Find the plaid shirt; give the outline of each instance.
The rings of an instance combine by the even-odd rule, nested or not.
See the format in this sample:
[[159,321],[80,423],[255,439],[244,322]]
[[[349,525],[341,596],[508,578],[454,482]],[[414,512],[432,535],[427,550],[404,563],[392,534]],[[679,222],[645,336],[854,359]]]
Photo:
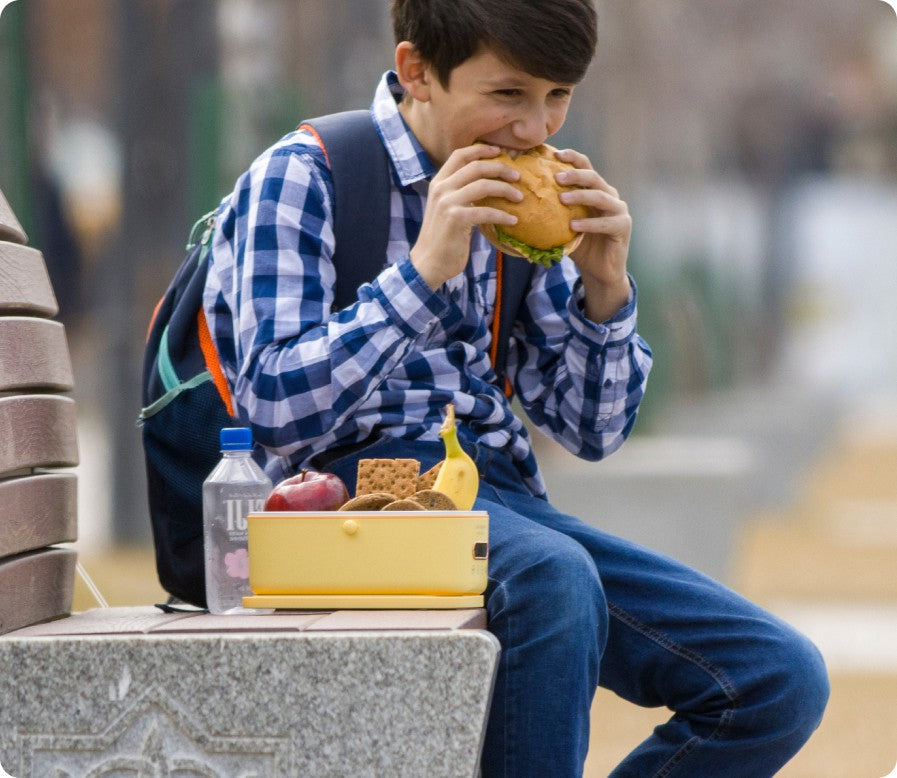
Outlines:
[[[477,230],[473,233],[467,269],[433,292],[412,266],[408,255],[417,238],[434,167],[397,110],[403,90],[391,71],[380,82],[371,110],[392,161],[391,222],[386,261],[382,273],[359,289],[357,303],[335,314],[331,310],[334,284],[331,180],[324,156],[312,135],[293,131],[262,154],[239,180],[233,193],[222,202],[213,239],[204,308],[239,418],[251,424],[256,442],[262,444],[265,470],[275,483],[308,463],[315,453],[378,435],[437,441],[446,403],[454,403],[461,436],[510,451],[530,492],[543,496],[545,491],[526,430],[495,383],[489,355],[496,290],[496,253]],[[580,457],[597,460],[619,447],[631,429],[651,364],[650,350],[635,332],[635,296],[611,320],[599,325],[583,318],[581,281],[571,260],[566,258],[549,269],[536,266],[509,351],[507,371],[522,405],[534,425]]]

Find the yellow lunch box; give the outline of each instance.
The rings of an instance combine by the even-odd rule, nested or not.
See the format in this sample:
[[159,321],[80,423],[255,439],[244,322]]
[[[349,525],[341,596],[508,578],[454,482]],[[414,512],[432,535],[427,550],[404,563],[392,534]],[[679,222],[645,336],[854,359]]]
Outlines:
[[254,607],[481,607],[488,576],[488,513],[481,511],[325,511],[321,512],[261,512],[248,515],[248,541],[250,586],[255,596],[244,598],[244,604]]

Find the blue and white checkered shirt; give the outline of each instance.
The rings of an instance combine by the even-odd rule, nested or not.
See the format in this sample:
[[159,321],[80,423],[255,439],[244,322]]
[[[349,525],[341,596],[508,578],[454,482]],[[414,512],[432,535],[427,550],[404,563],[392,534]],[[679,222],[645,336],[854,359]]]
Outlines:
[[[437,441],[446,403],[454,403],[461,436],[510,451],[529,490],[541,496],[545,491],[526,430],[495,383],[489,356],[496,289],[496,253],[477,230],[473,233],[467,269],[433,292],[413,268],[408,255],[417,238],[434,167],[397,110],[403,92],[394,73],[384,74],[371,108],[395,169],[391,194],[391,227],[384,271],[359,289],[357,303],[337,313],[330,311],[334,293],[332,187],[324,155],[311,133],[293,131],[262,154],[239,180],[233,193],[222,202],[213,241],[204,307],[238,416],[251,425],[255,440],[265,448],[265,470],[275,483],[305,465],[318,452],[378,435]],[[609,321],[598,325],[583,318],[581,285],[573,262],[567,258],[548,269],[536,266],[509,351],[507,371],[522,405],[536,427],[582,458],[596,460],[618,448],[631,430],[651,363],[650,351],[635,331],[635,297]]]

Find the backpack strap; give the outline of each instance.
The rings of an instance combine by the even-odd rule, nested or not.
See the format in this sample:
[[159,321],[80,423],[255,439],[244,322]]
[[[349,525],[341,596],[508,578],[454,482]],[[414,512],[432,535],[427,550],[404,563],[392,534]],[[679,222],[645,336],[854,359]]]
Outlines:
[[513,395],[513,388],[505,372],[511,334],[524,298],[529,287],[534,265],[525,259],[497,251],[497,275],[496,306],[493,318],[490,357],[500,386],[508,398]]
[[[368,109],[342,112],[304,121],[298,127],[310,131],[319,141],[330,167],[333,182],[335,250],[333,261],[337,271],[334,306],[338,310],[351,305],[357,298],[357,288],[377,276],[385,265],[390,219],[390,194],[391,164],[383,142]],[[522,258],[504,255],[498,252],[498,287],[496,295],[496,310],[493,318],[491,360],[500,385],[509,398],[513,392],[504,372],[512,329],[530,281],[533,265]]]
[[337,271],[334,304],[335,309],[342,309],[357,301],[357,288],[376,277],[385,266],[390,222],[390,195],[391,165],[386,149],[368,109],[342,112],[304,121],[299,128],[309,130],[318,139],[330,166],[333,183],[335,251],[333,261]]

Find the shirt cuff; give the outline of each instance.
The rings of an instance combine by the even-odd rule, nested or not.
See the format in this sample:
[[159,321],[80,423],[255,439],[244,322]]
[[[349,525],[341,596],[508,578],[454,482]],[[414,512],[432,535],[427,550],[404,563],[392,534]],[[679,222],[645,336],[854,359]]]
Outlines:
[[597,342],[601,347],[622,345],[631,339],[636,327],[637,295],[637,286],[632,276],[628,274],[630,289],[627,303],[610,318],[601,323],[592,322],[584,316],[584,292],[581,280],[577,280],[568,303],[568,310],[573,329],[587,340]]
[[402,331],[406,337],[416,337],[426,330],[429,324],[444,313],[448,305],[426,284],[407,256],[384,270],[370,284],[372,298],[378,301],[389,317]]

